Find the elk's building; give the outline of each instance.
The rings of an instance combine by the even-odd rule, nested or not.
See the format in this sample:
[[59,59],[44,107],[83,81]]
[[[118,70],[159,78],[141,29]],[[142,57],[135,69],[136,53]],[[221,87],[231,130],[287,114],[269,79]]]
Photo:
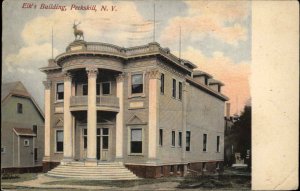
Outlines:
[[[124,48],[114,45],[102,43],[86,42],[82,40],[76,40],[67,47],[65,52],[50,60],[47,66],[40,70],[48,75],[45,83],[45,149],[44,166],[45,172],[58,164],[69,166],[100,166],[104,164],[117,163],[125,166],[138,176],[143,177],[156,177],[174,175],[184,175],[189,168],[199,172],[214,171],[222,167],[224,155],[224,103],[228,98],[221,93],[222,82],[212,79],[212,76],[202,71],[196,70],[196,65],[186,60],[180,59],[170,53],[169,48],[162,48],[159,44],[154,42],[143,46]],[[52,175],[68,176],[52,169]]]

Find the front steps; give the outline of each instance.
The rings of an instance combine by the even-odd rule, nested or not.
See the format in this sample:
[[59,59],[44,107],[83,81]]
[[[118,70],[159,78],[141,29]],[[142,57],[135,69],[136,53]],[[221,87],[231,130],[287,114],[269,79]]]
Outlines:
[[84,179],[95,180],[133,180],[140,179],[123,165],[123,164],[115,162],[110,162],[100,163],[99,162],[97,166],[85,166],[83,162],[72,162],[62,165],[62,164],[53,169],[47,173],[47,175],[55,177],[74,178]]

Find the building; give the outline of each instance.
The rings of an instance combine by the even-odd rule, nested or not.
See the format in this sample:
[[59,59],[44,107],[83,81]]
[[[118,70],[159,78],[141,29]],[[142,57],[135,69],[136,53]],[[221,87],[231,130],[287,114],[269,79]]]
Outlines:
[[156,177],[174,175],[185,175],[187,168],[201,172],[212,171],[222,167],[224,156],[224,103],[228,98],[221,93],[222,82],[212,79],[211,75],[196,69],[196,65],[186,60],[182,60],[171,54],[168,48],[163,48],[155,42],[142,46],[124,48],[109,44],[103,43],[86,42],[82,40],[76,40],[67,46],[65,52],[50,60],[47,66],[40,69],[48,76],[45,82],[45,149],[44,166],[46,171],[59,164],[65,165],[75,163],[80,163],[84,166],[96,166],[104,162],[120,162],[137,175],[141,177]]
[[44,118],[43,113],[22,83],[18,81],[19,82],[6,83],[2,84],[1,103],[1,169],[5,171],[17,171],[21,172],[36,171],[42,167],[42,161],[44,153]]

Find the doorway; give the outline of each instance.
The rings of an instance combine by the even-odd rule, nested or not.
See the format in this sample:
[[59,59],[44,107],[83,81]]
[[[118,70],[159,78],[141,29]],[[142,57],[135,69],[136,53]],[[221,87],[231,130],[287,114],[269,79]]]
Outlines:
[[97,128],[97,160],[106,161],[108,157],[109,145],[109,128]]

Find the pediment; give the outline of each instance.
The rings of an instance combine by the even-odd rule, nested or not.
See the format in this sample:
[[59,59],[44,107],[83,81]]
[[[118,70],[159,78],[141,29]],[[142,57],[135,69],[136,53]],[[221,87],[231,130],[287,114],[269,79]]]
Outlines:
[[59,118],[56,123],[55,126],[58,127],[63,127],[64,123],[62,118]]
[[147,122],[146,122],[140,117],[136,115],[132,115],[127,122],[127,125],[134,125],[147,124]]

